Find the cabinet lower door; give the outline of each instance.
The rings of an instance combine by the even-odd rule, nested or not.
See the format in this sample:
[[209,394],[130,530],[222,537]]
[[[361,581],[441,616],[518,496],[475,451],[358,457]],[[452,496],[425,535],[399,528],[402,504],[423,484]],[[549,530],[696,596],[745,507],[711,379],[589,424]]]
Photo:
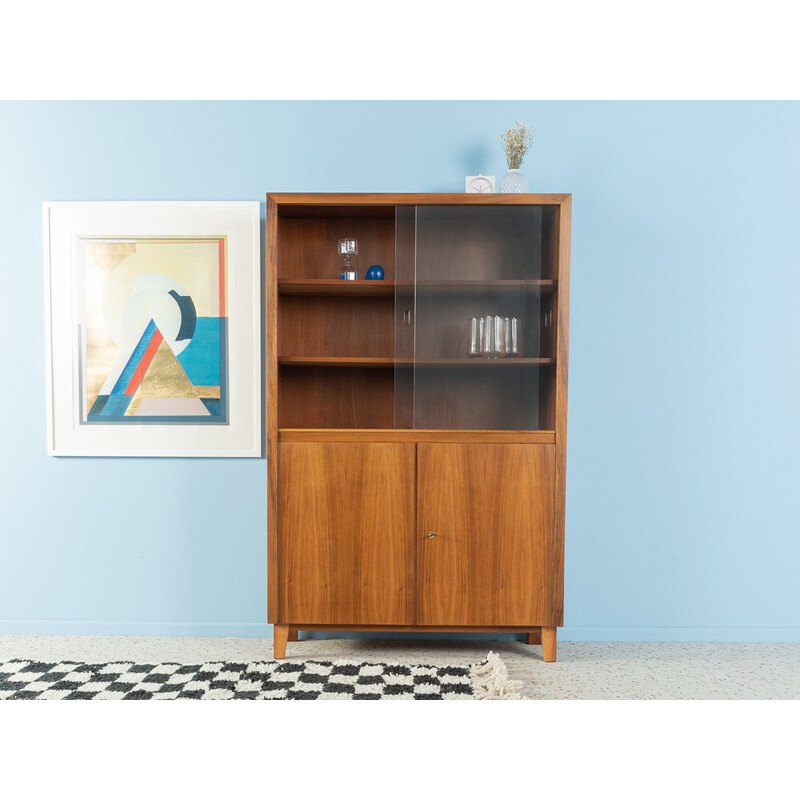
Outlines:
[[418,444],[417,565],[417,623],[428,625],[554,625],[553,597],[554,445],[500,444]]
[[282,623],[353,624],[414,624],[414,546],[415,444],[327,443],[284,443],[279,444],[279,616]]

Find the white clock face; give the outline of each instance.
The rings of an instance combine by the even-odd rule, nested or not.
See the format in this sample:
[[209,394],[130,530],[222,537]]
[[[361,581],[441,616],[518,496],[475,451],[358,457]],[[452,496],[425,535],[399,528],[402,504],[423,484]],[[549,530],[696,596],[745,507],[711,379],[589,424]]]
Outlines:
[[484,176],[476,176],[468,179],[466,192],[471,193],[494,193],[494,182],[492,178]]

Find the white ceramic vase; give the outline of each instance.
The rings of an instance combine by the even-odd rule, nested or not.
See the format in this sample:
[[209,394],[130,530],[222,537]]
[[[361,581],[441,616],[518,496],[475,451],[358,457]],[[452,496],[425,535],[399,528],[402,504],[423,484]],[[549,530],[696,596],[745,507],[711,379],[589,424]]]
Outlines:
[[528,179],[521,173],[519,169],[510,169],[508,173],[501,179],[499,193],[528,193]]

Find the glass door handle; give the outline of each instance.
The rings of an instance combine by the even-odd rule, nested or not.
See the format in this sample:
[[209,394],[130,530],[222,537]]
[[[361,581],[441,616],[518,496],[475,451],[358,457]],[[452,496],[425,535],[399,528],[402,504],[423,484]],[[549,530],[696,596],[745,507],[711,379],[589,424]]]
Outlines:
[[407,309],[403,313],[403,322],[407,325],[411,325],[412,318],[412,314],[411,310]]

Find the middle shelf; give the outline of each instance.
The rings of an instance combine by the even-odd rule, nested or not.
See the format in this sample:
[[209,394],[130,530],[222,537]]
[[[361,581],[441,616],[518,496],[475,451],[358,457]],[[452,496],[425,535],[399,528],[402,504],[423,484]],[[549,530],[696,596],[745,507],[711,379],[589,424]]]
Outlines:
[[495,367],[506,366],[510,367],[532,365],[543,366],[556,364],[555,358],[531,358],[509,357],[490,359],[481,357],[471,358],[425,358],[419,359],[409,358],[305,356],[278,356],[278,365],[295,366],[367,367],[422,367],[426,366],[437,367],[449,366],[456,367]]

